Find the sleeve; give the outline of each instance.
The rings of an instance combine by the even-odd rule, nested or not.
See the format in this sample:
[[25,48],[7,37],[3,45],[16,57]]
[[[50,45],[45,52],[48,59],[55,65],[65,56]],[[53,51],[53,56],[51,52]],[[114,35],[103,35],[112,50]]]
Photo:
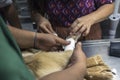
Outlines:
[[0,8],[5,7],[11,4],[12,4],[12,0],[0,0]]
[[116,0],[94,0],[95,2],[96,8],[98,8],[105,4],[110,4],[114,2]]

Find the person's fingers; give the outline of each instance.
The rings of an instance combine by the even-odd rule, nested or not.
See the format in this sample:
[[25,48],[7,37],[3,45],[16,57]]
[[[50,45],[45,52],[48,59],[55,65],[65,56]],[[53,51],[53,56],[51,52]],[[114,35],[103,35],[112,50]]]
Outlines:
[[43,32],[40,26],[38,26],[37,29],[37,31],[43,33]]
[[77,19],[72,23],[71,28],[72,30],[79,22],[79,20]]
[[67,45],[71,43],[61,38],[57,37],[56,41],[57,45],[56,43],[57,46],[62,45]]
[[52,27],[53,26],[49,25],[47,26],[50,32],[55,33],[55,32]]
[[86,26],[82,26],[78,31],[77,34],[81,34],[81,33],[85,32],[86,28]]
[[79,23],[75,22],[71,25],[71,29],[72,29]]
[[53,47],[49,50],[52,51],[57,51],[59,49],[57,47]]
[[36,30],[38,31],[36,32],[44,33],[40,28]]
[[53,46],[50,50],[51,51],[63,51],[64,50],[62,46],[61,45],[59,46],[55,46],[57,45]]
[[46,26],[42,26],[41,29],[43,32],[51,34],[52,33]]
[[90,27],[89,29],[88,27],[83,35],[85,36],[89,34],[90,30]]
[[77,32],[80,28],[81,30],[82,24],[80,23],[76,25],[71,32],[71,33],[75,34],[73,33],[77,33]]

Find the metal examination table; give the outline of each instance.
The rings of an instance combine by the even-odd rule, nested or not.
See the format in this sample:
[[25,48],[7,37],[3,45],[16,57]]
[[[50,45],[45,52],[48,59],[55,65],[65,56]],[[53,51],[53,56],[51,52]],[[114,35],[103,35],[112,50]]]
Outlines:
[[110,42],[113,41],[119,41],[120,43],[120,39],[115,39],[111,40],[93,40],[85,41],[81,42],[83,43],[83,49],[87,56],[88,57],[98,54],[101,55],[106,64],[110,66],[111,68],[115,68],[117,71],[118,76],[117,80],[120,80],[120,58],[111,56],[109,56]]
[[[83,43],[83,49],[87,56],[88,57],[98,54],[101,55],[106,64],[110,66],[111,68],[115,68],[117,71],[119,78],[116,80],[120,80],[120,58],[116,57],[109,56],[109,53],[110,41],[119,41],[120,43],[120,39],[115,39],[111,40],[107,39],[104,39],[100,40],[90,40],[81,42]],[[24,29],[34,31],[32,25],[32,23],[27,23],[25,24],[26,23],[22,24],[23,28]],[[27,27],[28,26],[30,27]]]

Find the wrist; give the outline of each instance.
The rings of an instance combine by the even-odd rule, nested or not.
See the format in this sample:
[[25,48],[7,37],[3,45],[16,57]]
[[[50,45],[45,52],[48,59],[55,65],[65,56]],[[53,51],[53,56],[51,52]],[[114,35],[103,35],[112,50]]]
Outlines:
[[[73,65],[73,69],[75,70],[76,74],[74,74],[82,77],[84,77],[85,73],[86,75],[87,70],[86,65],[82,64],[78,63],[80,64],[77,64]],[[81,72],[81,76],[80,74]]]
[[97,19],[96,12],[93,12],[85,16],[90,22],[91,24],[92,25],[96,23],[97,23]]
[[33,48],[41,49],[40,48],[41,45],[40,45],[42,42],[44,38],[45,37],[43,33],[39,33],[35,32],[34,34],[33,43]]
[[33,44],[33,48],[37,48],[37,44],[36,46],[37,42],[37,32],[35,32],[34,34],[34,38],[33,42],[34,40]]
[[76,64],[76,68],[79,69],[80,72],[82,70],[85,75],[86,73],[87,68],[86,64]]
[[34,32],[27,31],[23,31],[20,33],[24,33],[23,34],[18,41],[18,42],[20,46],[20,47],[24,49],[25,48],[33,48],[33,44],[34,40],[33,42],[34,36]]
[[34,32],[30,32],[32,33],[27,35],[30,35],[27,40],[28,47],[33,48],[34,46],[34,39],[35,33]]
[[98,13],[99,12],[95,11],[94,12],[90,14],[91,18],[93,22],[93,24],[98,23],[99,22],[99,18]]
[[77,62],[74,64],[76,67],[80,67],[84,69],[86,69],[87,65],[86,59],[82,60],[75,61]]

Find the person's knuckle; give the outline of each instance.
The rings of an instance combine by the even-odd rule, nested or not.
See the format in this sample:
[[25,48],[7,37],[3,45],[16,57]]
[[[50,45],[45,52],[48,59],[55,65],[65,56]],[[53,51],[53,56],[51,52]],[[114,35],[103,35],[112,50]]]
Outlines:
[[80,20],[78,17],[76,20],[77,23],[81,21]]
[[77,18],[78,22],[82,21],[81,20],[81,18]]
[[88,35],[89,31],[88,29],[85,34]]
[[80,30],[78,31],[79,35],[82,31]]
[[80,30],[80,32],[83,32],[85,29],[85,27],[82,27]]

